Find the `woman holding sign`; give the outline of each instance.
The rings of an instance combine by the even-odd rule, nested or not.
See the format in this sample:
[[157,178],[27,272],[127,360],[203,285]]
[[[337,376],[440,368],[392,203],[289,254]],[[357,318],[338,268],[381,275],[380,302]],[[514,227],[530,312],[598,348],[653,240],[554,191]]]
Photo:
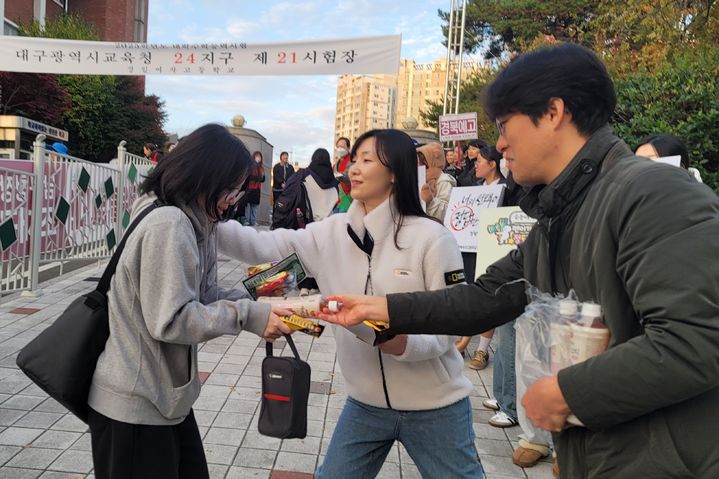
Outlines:
[[[219,247],[224,253],[248,262],[272,261],[297,252],[310,275],[315,277],[323,295],[349,291],[362,294],[386,294],[392,292],[441,289],[464,281],[462,262],[457,244],[450,232],[423,212],[419,200],[415,148],[410,137],[399,130],[373,130],[362,135],[354,145],[349,176],[353,201],[347,213],[334,215],[296,231],[281,229],[263,233],[228,222],[219,228]],[[337,358],[346,381],[349,396],[338,422],[324,461],[317,471],[316,478],[359,477],[376,477],[395,441],[402,443],[424,477],[451,477],[480,478],[484,475],[474,444],[471,409],[468,396],[473,386],[463,374],[463,362],[451,336],[397,336],[377,346],[364,342],[348,329],[336,328]]]

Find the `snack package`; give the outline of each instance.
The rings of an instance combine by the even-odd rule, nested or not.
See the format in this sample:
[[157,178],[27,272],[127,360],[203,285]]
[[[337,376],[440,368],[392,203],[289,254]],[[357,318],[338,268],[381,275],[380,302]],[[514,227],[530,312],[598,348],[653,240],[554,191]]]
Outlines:
[[324,330],[325,326],[310,319],[293,314],[289,316],[280,316],[281,320],[292,329],[319,338]]
[[269,262],[271,263],[266,263],[259,265],[248,266],[247,273],[249,277],[253,276],[274,266],[277,262]]
[[252,298],[256,300],[259,296],[287,296],[298,292],[298,284],[307,277],[306,271],[297,254],[294,253],[267,268],[267,264],[254,266],[248,269],[256,273],[241,282]]

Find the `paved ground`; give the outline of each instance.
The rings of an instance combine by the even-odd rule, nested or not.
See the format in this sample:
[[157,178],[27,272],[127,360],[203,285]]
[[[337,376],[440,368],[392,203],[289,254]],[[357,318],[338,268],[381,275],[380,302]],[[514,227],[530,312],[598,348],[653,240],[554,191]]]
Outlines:
[[[224,336],[202,345],[199,357],[204,384],[201,395],[194,408],[204,441],[211,477],[232,479],[247,478],[308,478],[322,459],[346,396],[344,382],[335,363],[335,343],[328,328],[320,340],[301,334],[294,335],[299,351],[312,365],[312,391],[310,397],[308,436],[305,440],[280,440],[262,436],[256,431],[260,390],[260,366],[265,353],[263,343],[255,335]],[[96,264],[41,284],[45,294],[35,299],[15,296],[3,298],[0,304],[0,478],[93,478],[89,434],[85,425],[31,383],[16,367],[15,360],[18,351],[50,323],[77,296],[92,289],[101,273]],[[476,386],[471,398],[477,447],[489,479],[528,478],[551,478],[551,464],[546,461],[531,469],[524,470],[512,464],[510,455],[520,428],[499,429],[486,425],[491,413],[482,408],[481,401],[491,392],[492,372],[491,366],[479,373],[466,368],[465,373]],[[419,473],[402,447],[395,446],[380,474],[380,478],[419,478]],[[222,286],[233,287],[244,275],[244,265],[233,261],[221,261],[219,270]]]

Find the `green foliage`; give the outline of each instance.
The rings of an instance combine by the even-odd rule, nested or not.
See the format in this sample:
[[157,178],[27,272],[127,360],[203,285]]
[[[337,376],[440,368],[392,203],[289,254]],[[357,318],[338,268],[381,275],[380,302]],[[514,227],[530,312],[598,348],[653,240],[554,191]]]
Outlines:
[[654,133],[670,133],[681,139],[689,149],[691,165],[699,169],[705,182],[719,193],[719,47],[712,50],[687,51],[675,56],[652,73],[642,72],[629,75],[617,81],[618,105],[613,122],[616,133],[635,149],[641,137]]
[[81,40],[99,40],[99,37],[93,25],[86,21],[80,16],[76,14],[64,14],[47,21],[44,29],[37,20],[27,25],[19,25],[18,32],[20,36],[39,37]]
[[[465,27],[465,49],[470,52],[485,48],[486,59],[498,57],[505,51],[512,52],[523,51],[537,36],[546,35],[558,39],[582,43],[586,43],[590,37],[588,33],[591,29],[597,9],[597,2],[586,0],[559,0],[547,1],[525,0],[468,0]],[[449,22],[449,12],[439,11],[439,15],[445,23]],[[446,39],[447,31],[446,24],[442,30]]]
[[[69,130],[69,148],[72,155],[93,161],[106,162],[116,156],[119,141],[126,140],[128,151],[141,152],[143,143],[150,142],[162,145],[167,138],[162,129],[166,116],[163,110],[164,104],[157,96],[145,96],[141,81],[133,77],[100,76],[96,75],[57,75],[56,82],[71,102],[72,108],[57,108],[61,115],[60,121],[42,113],[31,117]],[[29,36],[87,40],[97,40],[98,36],[93,26],[77,15],[62,15],[46,22],[44,30],[37,22],[18,28],[21,35]],[[42,77],[49,84],[55,81],[52,75],[33,75],[38,78]],[[54,98],[49,95],[48,100],[54,103]],[[12,74],[30,76],[33,74]],[[59,102],[58,107],[64,104]]]

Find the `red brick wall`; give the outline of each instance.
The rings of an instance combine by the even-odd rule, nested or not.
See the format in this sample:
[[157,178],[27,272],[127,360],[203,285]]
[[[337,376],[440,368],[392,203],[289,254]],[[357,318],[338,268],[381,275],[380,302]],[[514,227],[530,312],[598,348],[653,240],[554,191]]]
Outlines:
[[95,25],[102,41],[133,41],[134,34],[135,6],[135,0],[70,0],[69,7],[70,11],[79,13],[87,20]]
[[9,20],[17,24],[20,23],[27,24],[33,21],[33,4],[32,0],[5,0],[5,17]]
[[52,0],[46,0],[46,18],[53,18],[63,13],[65,9]]

